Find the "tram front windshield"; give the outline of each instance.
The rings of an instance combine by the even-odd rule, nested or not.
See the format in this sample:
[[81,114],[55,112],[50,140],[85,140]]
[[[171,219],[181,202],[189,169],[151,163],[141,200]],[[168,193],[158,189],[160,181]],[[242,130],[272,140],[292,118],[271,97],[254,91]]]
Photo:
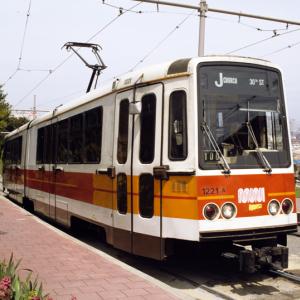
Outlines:
[[201,169],[215,169],[227,166],[231,169],[244,168],[281,168],[290,166],[289,147],[287,129],[287,122],[284,103],[280,73],[272,69],[235,65],[198,65],[198,89],[199,163]]

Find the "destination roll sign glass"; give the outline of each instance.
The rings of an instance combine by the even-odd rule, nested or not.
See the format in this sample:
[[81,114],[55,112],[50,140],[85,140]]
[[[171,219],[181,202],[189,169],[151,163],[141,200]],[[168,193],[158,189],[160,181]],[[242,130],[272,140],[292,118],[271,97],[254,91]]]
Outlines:
[[269,70],[239,66],[202,66],[200,74],[200,88],[208,90],[211,92],[219,94],[252,94],[270,96],[275,96],[278,92],[279,81],[278,76],[275,72]]

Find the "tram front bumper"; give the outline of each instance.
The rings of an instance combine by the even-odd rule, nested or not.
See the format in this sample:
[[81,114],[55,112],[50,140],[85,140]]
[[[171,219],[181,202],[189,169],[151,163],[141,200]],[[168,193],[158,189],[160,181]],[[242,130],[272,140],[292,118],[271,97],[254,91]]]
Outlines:
[[289,225],[285,226],[262,228],[246,229],[241,230],[221,231],[200,232],[199,240],[202,242],[232,241],[233,243],[242,244],[251,244],[251,242],[262,240],[279,240],[278,244],[286,244],[284,243],[280,243],[280,237],[285,236],[288,234],[297,232],[297,224],[293,225]]

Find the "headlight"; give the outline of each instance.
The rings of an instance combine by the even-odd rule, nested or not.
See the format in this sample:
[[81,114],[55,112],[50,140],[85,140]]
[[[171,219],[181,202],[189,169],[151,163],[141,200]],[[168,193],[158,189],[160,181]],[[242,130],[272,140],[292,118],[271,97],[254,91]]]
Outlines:
[[269,203],[268,208],[269,214],[273,215],[273,216],[278,214],[280,207],[280,205],[278,201],[276,200],[271,200]]
[[288,214],[292,212],[293,208],[293,203],[290,199],[286,198],[287,199],[284,199],[281,205],[282,209],[282,211],[286,214]]
[[218,217],[220,212],[220,211],[219,207],[215,204],[213,203],[209,203],[211,204],[207,204],[204,208],[203,213],[206,219],[211,220],[212,220]]
[[221,211],[222,215],[225,219],[229,219],[235,216],[236,214],[236,206],[235,208],[234,204],[230,203],[225,203],[222,207]]

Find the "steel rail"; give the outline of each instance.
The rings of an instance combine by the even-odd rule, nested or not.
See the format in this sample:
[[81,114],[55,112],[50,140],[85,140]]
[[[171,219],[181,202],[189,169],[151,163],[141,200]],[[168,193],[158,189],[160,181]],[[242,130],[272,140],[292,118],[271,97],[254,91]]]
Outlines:
[[281,270],[268,270],[269,273],[280,276],[281,277],[283,277],[287,279],[292,280],[300,284],[300,276],[295,275]]
[[[194,287],[196,291],[207,293],[208,295],[215,296],[219,299],[226,300],[233,300],[235,299],[231,297],[226,294],[216,290],[216,289],[210,287],[205,284],[200,283],[178,272],[168,269],[168,267],[159,267],[159,270],[164,273],[173,276],[177,279],[184,281],[190,284]],[[186,295],[190,295],[187,292]]]

